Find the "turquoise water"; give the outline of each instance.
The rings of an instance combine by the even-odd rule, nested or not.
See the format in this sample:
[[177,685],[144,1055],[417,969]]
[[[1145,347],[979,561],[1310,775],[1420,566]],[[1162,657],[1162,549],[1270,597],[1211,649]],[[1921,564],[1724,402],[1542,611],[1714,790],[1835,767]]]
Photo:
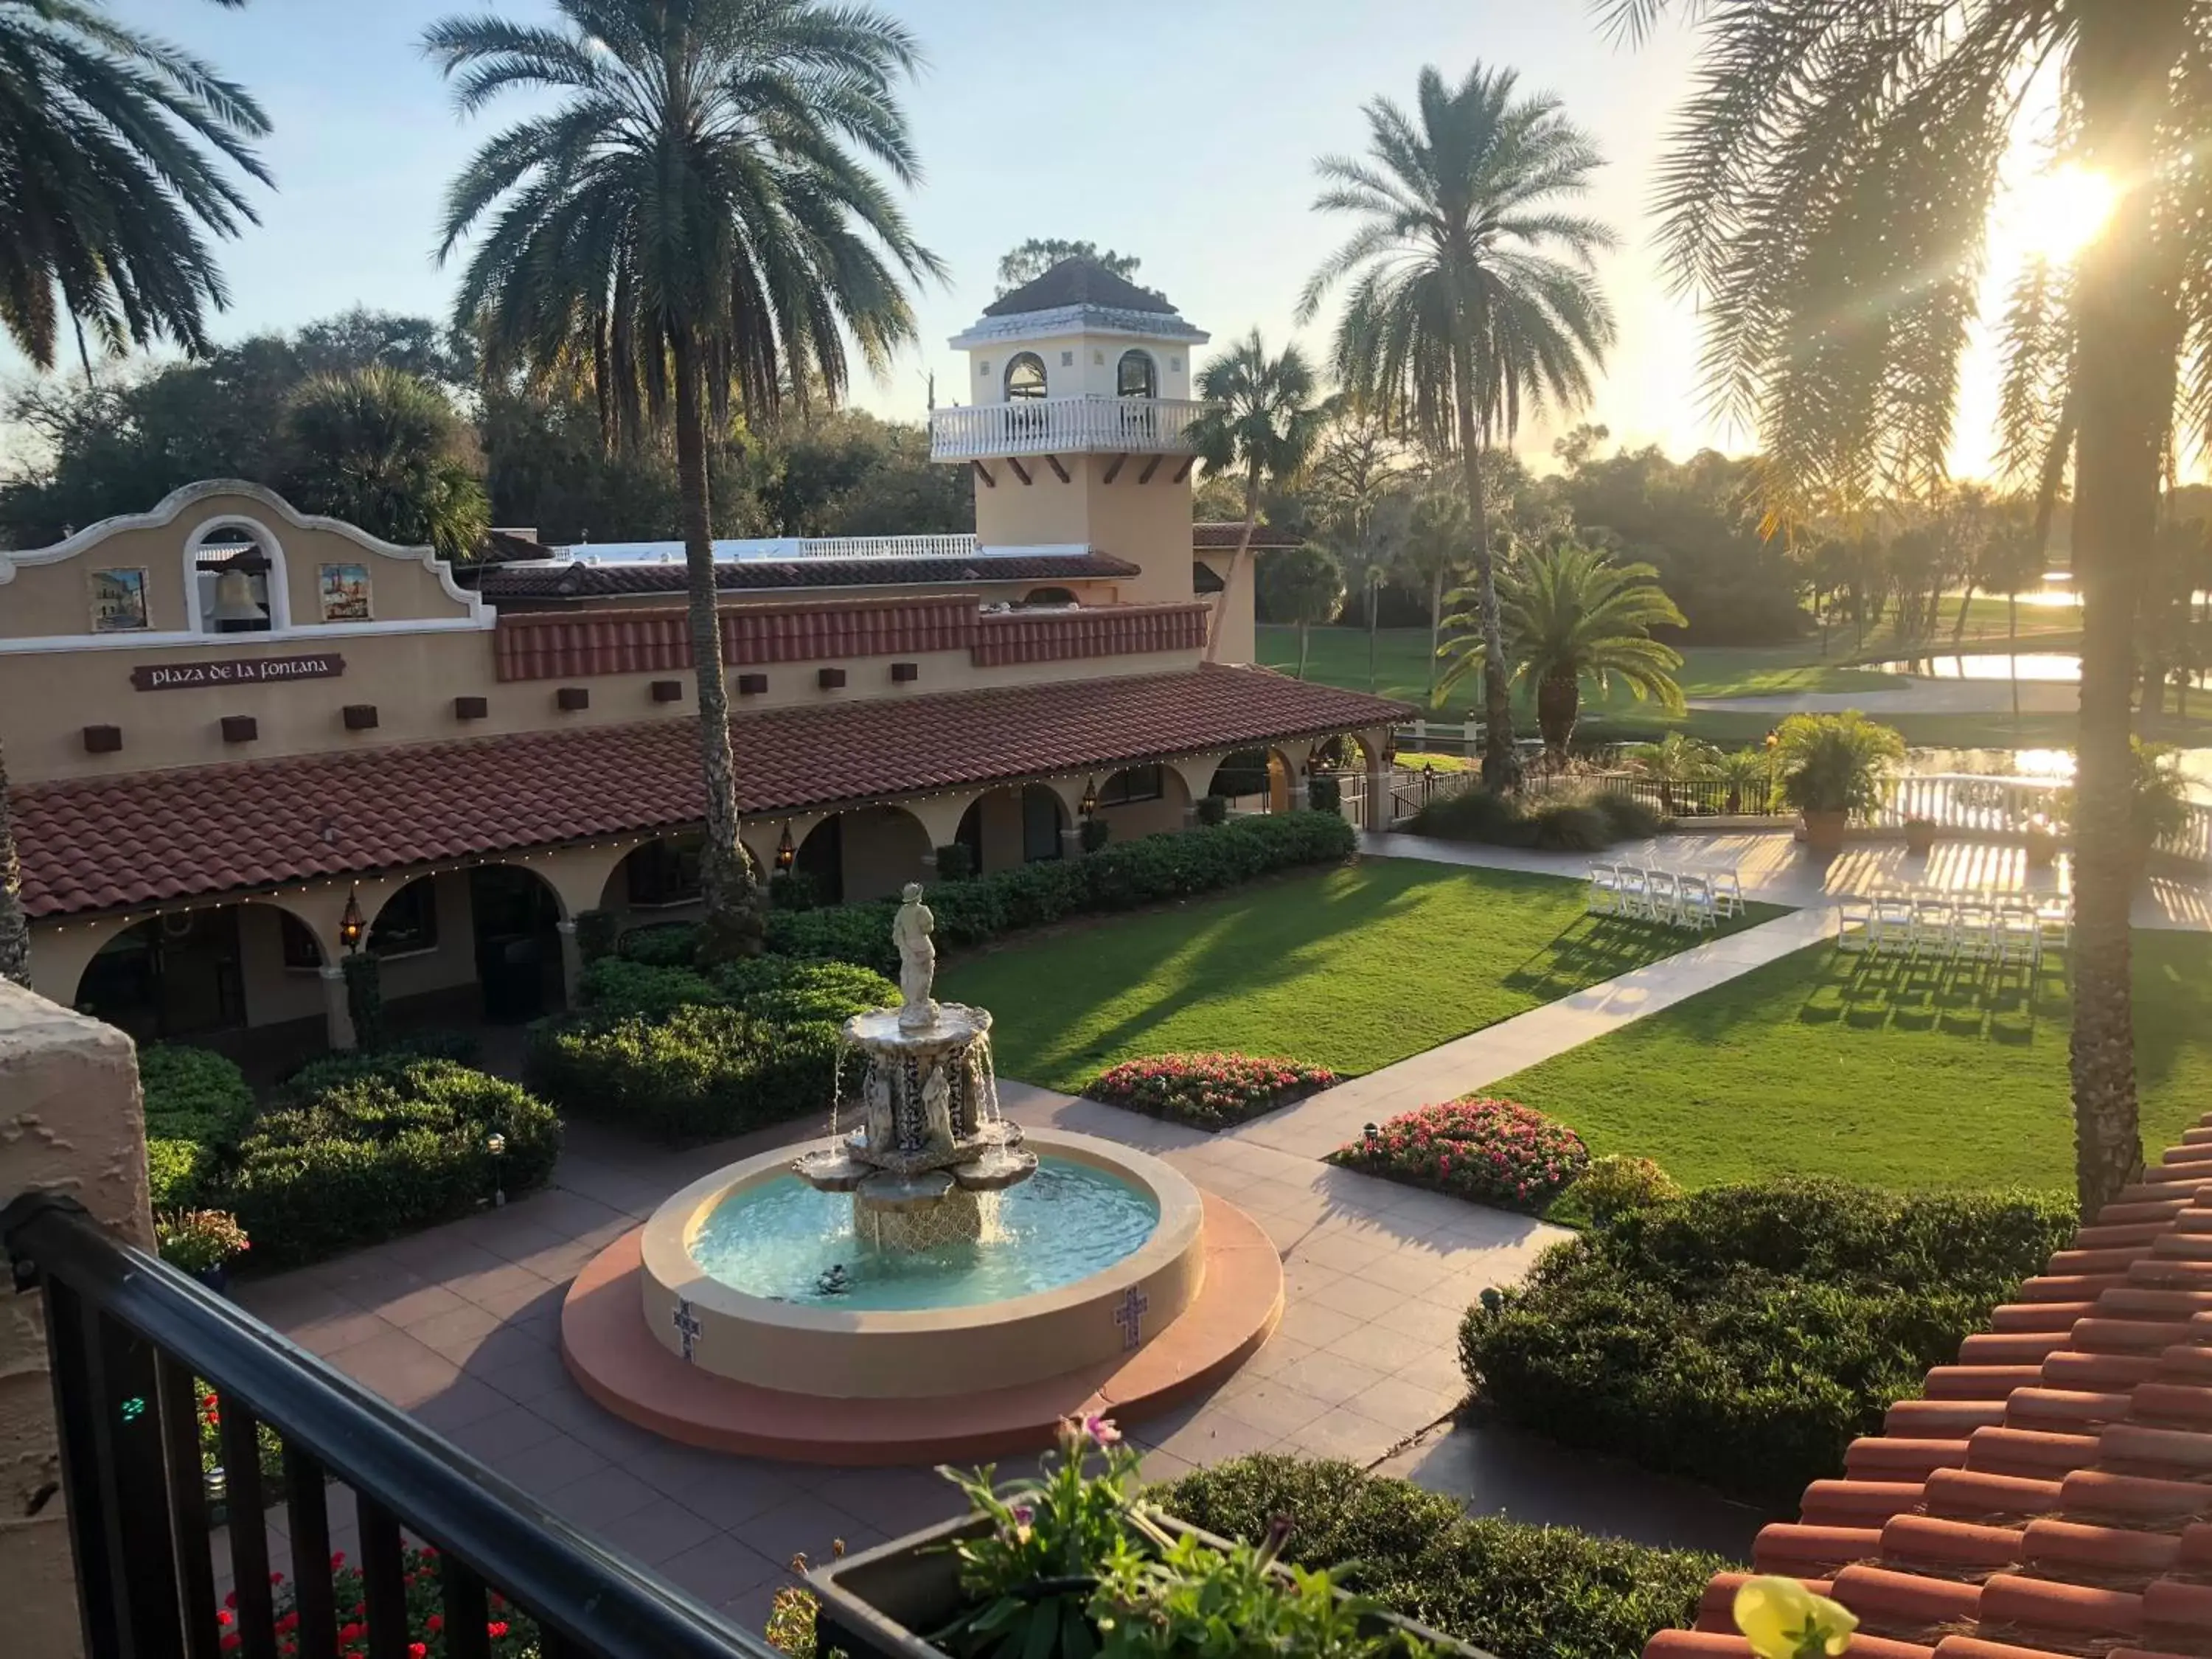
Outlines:
[[1056,1288],[1102,1271],[1134,1252],[1151,1237],[1158,1222],[1158,1206],[1151,1194],[1089,1164],[1044,1157],[1033,1177],[999,1194],[983,1196],[986,1237],[913,1253],[878,1251],[855,1233],[852,1196],[817,1191],[794,1176],[784,1176],[727,1197],[707,1217],[690,1252],[709,1277],[748,1294],[807,1305],[870,1311],[923,1310],[977,1305]]

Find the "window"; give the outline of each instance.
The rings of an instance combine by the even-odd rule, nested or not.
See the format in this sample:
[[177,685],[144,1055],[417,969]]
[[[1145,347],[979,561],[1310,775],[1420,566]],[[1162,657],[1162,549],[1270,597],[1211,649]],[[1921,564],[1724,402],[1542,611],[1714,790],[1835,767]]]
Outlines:
[[1030,590],[1019,603],[1021,608],[1076,608],[1079,603],[1073,592],[1064,587],[1051,586]]
[[1106,780],[1098,794],[1098,803],[1102,807],[1158,799],[1164,794],[1163,769],[1158,763],[1126,769],[1114,774]]
[[1133,349],[1124,352],[1119,360],[1116,373],[1117,396],[1152,398],[1158,395],[1157,367],[1149,353]]
[[369,931],[366,949],[373,955],[386,957],[430,951],[438,948],[438,931],[434,881],[425,878],[404,888],[386,903]]
[[674,906],[697,901],[702,895],[702,844],[658,841],[635,849],[624,861],[629,902],[635,907]]
[[1045,367],[1042,359],[1034,352],[1022,352],[1009,361],[1005,377],[1005,395],[1009,401],[1043,399],[1048,394]]
[[305,924],[288,911],[278,911],[283,968],[294,971],[316,971],[323,965],[320,948],[313,934]]

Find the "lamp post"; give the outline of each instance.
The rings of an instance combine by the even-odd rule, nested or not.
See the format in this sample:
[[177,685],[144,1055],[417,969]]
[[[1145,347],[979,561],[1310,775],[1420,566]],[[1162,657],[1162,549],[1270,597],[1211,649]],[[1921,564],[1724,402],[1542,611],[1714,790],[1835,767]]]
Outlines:
[[487,1152],[492,1159],[495,1181],[494,1207],[503,1207],[507,1200],[504,1192],[501,1159],[507,1148],[507,1143],[503,1133],[495,1131],[488,1136],[485,1145]]

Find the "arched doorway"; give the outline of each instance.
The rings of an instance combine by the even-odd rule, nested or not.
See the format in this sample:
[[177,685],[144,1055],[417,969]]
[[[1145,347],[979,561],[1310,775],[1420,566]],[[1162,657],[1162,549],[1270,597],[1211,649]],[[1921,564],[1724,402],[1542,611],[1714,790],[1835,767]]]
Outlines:
[[831,905],[843,902],[843,862],[841,816],[833,814],[817,823],[799,845],[793,862],[793,873],[806,884],[817,902]]
[[1058,859],[1064,855],[1062,834],[1066,821],[1062,804],[1052,790],[1041,785],[1029,785],[1018,791],[1007,787],[988,792],[969,805],[956,832],[955,840],[969,849],[974,869],[979,873],[996,872],[1024,864]]
[[512,865],[486,865],[468,871],[468,895],[475,969],[486,1021],[501,1024],[523,1023],[562,1006],[564,1000],[559,900],[550,885],[530,869]]
[[155,916],[122,931],[106,942],[81,974],[72,1002],[78,1010],[124,1030],[139,1042],[210,1037],[219,1033],[318,1017],[322,1005],[318,970],[325,964],[323,950],[313,932],[294,915],[273,905],[250,903],[196,908]]
[[641,844],[624,857],[610,878],[600,901],[603,908],[623,911],[672,911],[702,903],[704,896],[702,877],[703,836],[693,836],[660,838]]
[[1270,750],[1256,748],[1238,750],[1224,757],[1216,769],[1206,793],[1226,799],[1234,811],[1266,811],[1270,791]]
[[1175,768],[1155,763],[1121,769],[1107,775],[1097,787],[1097,815],[1110,825],[1113,840],[1125,842],[1152,834],[1178,830],[1184,827],[1185,810],[1189,802],[1188,791]]
[[851,809],[831,816],[815,826],[797,850],[793,868],[811,878],[817,898],[823,902],[860,902],[896,894],[908,882],[926,882],[933,878],[930,860],[934,850],[920,821],[903,809],[888,805]]

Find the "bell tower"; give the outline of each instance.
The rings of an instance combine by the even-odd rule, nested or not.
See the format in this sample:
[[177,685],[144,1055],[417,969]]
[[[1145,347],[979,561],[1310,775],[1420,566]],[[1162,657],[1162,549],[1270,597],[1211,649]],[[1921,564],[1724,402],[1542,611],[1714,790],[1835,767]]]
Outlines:
[[975,325],[949,343],[968,354],[968,403],[932,412],[932,459],[969,467],[974,478],[978,542],[982,548],[1081,546],[1136,563],[1142,574],[1124,585],[1124,598],[1141,603],[1192,598],[1192,470],[1196,458],[1188,429],[1203,407],[1191,398],[1194,349],[1210,337],[1182,319],[1164,296],[1139,288],[1091,259],[1070,258],[992,304]]

